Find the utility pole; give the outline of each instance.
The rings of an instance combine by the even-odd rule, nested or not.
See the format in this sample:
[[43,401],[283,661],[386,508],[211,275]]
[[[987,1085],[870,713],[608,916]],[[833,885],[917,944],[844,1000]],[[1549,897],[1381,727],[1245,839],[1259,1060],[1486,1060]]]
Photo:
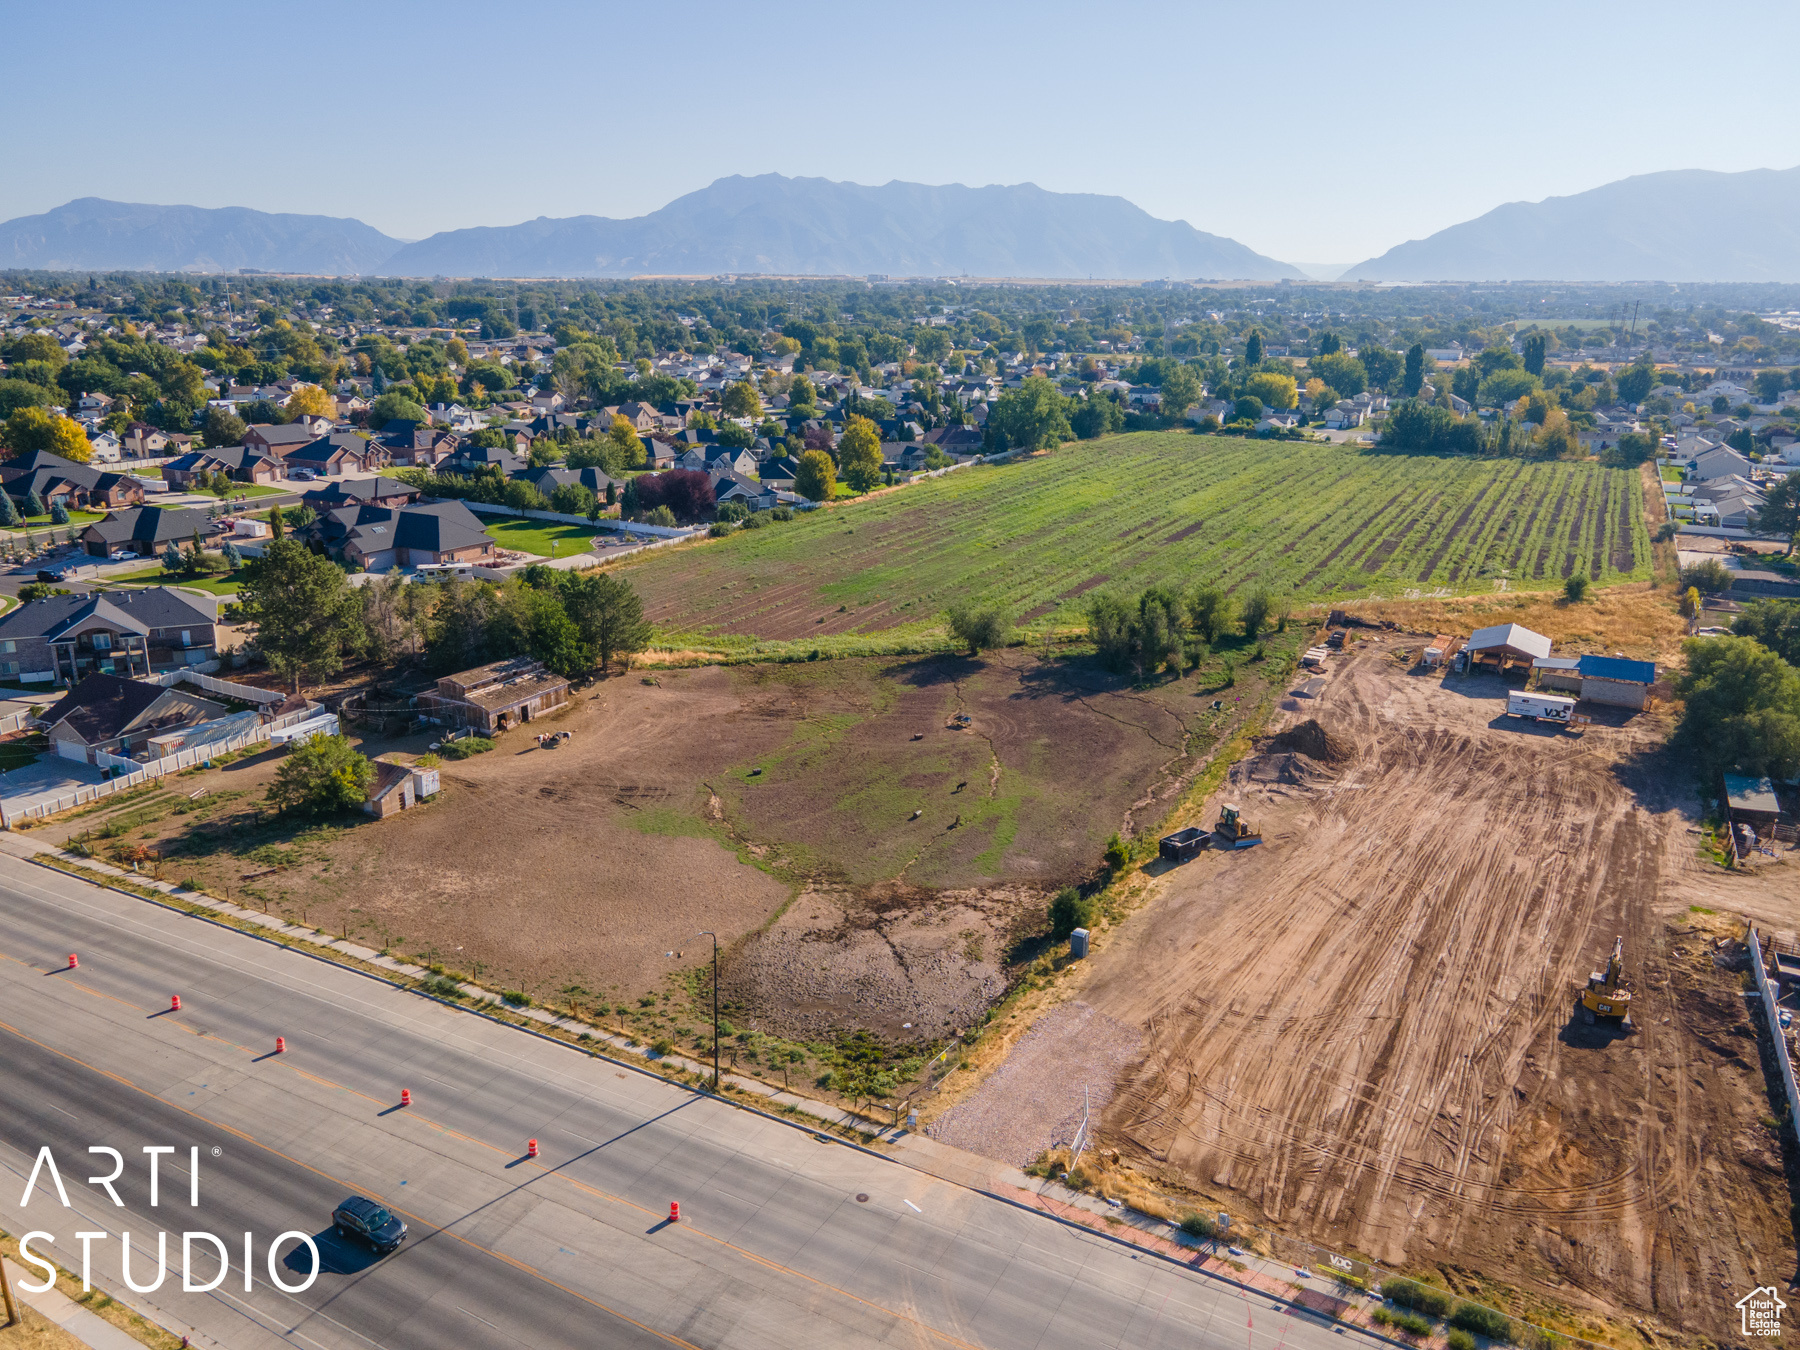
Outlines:
[[718,959],[718,942],[716,933],[706,929],[697,935],[712,937],[713,943],[713,1052],[714,1070],[713,1087],[715,1092],[720,1089],[719,1049]]

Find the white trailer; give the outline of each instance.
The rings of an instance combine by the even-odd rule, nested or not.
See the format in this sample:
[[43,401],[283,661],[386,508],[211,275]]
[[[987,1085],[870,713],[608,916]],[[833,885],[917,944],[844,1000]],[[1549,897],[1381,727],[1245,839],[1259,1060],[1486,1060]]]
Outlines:
[[1530,692],[1510,692],[1506,711],[1510,715],[1545,721],[1568,724],[1571,720],[1578,700],[1573,698]]

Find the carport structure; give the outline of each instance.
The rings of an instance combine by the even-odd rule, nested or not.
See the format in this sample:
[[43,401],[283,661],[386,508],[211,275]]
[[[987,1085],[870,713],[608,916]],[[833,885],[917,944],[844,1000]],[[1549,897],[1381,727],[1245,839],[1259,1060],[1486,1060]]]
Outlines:
[[1489,662],[1499,671],[1514,663],[1528,664],[1549,656],[1552,644],[1549,638],[1517,624],[1509,623],[1475,630],[1465,646],[1471,665],[1478,662]]

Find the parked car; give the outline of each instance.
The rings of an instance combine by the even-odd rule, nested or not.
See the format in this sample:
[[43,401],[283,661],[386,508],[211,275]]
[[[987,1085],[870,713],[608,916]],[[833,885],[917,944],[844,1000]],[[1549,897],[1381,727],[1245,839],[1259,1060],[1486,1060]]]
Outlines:
[[66,579],[61,571],[50,569],[39,569],[36,574],[36,580],[41,583],[59,583]]
[[398,1247],[407,1235],[407,1227],[404,1222],[374,1200],[352,1195],[339,1205],[332,1215],[333,1226],[341,1237],[365,1240],[377,1254],[390,1253]]
[[289,476],[292,481],[312,481],[317,477],[314,471],[306,469],[296,469]]
[[135,561],[140,560],[140,555],[133,551],[120,549],[109,553],[109,561]]

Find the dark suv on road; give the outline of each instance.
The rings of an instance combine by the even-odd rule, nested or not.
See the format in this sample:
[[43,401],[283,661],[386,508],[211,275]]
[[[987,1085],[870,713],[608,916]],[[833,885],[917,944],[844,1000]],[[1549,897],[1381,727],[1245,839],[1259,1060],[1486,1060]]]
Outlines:
[[354,1196],[342,1202],[333,1213],[333,1224],[340,1236],[365,1240],[377,1253],[386,1254],[396,1249],[406,1237],[407,1227],[403,1221],[373,1200]]

